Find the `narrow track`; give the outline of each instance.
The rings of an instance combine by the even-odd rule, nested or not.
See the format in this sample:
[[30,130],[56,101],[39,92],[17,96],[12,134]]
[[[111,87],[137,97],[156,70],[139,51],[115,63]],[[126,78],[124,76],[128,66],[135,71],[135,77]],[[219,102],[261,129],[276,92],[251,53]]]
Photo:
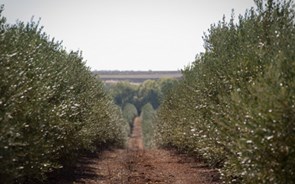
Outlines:
[[118,149],[105,151],[90,158],[88,157],[82,158],[77,166],[74,176],[72,176],[70,181],[62,180],[57,183],[64,184],[70,183],[81,184],[159,184],[215,184],[220,183],[218,172],[205,166],[204,164],[184,154],[180,154],[170,150],[159,149],[149,150],[145,150],[143,144],[141,128],[141,122],[140,118],[136,118],[134,122],[134,129],[128,141],[127,149]]

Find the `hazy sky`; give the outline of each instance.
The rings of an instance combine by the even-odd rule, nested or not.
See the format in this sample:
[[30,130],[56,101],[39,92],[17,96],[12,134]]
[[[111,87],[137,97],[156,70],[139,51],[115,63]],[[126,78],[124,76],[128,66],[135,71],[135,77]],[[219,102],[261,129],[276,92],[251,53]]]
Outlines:
[[5,4],[4,14],[10,23],[15,23],[17,19],[27,22],[34,16],[36,21],[41,17],[41,24],[44,28],[45,32],[58,40],[63,40],[63,45],[69,50],[82,50],[86,63],[91,69],[104,70],[176,70],[181,69],[193,61],[196,54],[203,51],[203,33],[207,31],[211,24],[220,21],[224,14],[229,19],[232,9],[235,9],[236,18],[240,13],[244,14],[246,8],[254,6],[253,0],[0,0],[0,4]]

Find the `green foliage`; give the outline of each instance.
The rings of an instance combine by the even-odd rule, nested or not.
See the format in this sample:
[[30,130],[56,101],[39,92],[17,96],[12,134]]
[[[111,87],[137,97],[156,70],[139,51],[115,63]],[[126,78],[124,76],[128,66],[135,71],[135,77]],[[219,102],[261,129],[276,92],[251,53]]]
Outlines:
[[134,104],[138,88],[138,86],[136,85],[132,85],[131,83],[127,82],[123,81],[125,82],[119,82],[113,85],[109,86],[109,90],[111,94],[111,95],[114,99],[114,102],[119,106],[123,108],[127,103],[131,103]]
[[159,105],[159,98],[161,90],[159,82],[154,80],[146,80],[139,86],[138,93],[138,98],[140,102],[140,107],[143,107],[146,103],[150,103],[153,107],[157,108]]
[[258,6],[257,10],[249,9],[244,16],[240,16],[238,24],[234,23],[233,16],[229,23],[224,20],[211,27],[208,34],[204,38],[206,52],[199,55],[194,63],[183,71],[184,79],[179,83],[165,100],[158,113],[159,120],[157,136],[159,141],[164,145],[171,145],[203,157],[213,166],[221,166],[222,179],[227,183],[293,183],[295,179],[294,169],[295,165],[295,123],[295,62],[295,18],[294,5],[289,1],[284,2],[266,1],[259,1],[255,1]]
[[138,113],[136,107],[132,104],[128,103],[124,106],[123,111],[123,115],[125,119],[130,123],[128,124],[132,124],[134,119],[134,118],[138,116]]
[[108,86],[107,87],[113,97],[116,104],[122,108],[128,103],[134,104],[138,110],[139,112],[143,106],[148,103],[152,104],[153,108],[156,109],[158,108],[166,93],[170,93],[169,92],[175,84],[177,80],[166,78],[168,79],[162,78],[164,79],[156,80],[147,80],[142,83],[143,84],[138,85],[132,84],[126,81],[117,83],[116,84],[112,84]]
[[132,132],[134,120],[138,115],[138,112],[136,108],[133,104],[128,103],[124,106],[123,111],[123,116],[127,121],[129,125],[129,131],[130,133],[129,136]]
[[104,92],[102,83],[94,78],[84,63],[80,52],[72,52],[68,53],[62,48],[61,43],[56,42],[43,32],[38,23],[32,22],[26,24],[22,22],[12,25],[6,24],[5,18],[1,16],[3,5],[0,11],[0,125],[0,174],[0,179],[2,183],[25,182],[31,183],[35,180],[43,180],[46,173],[72,163],[77,155],[79,149],[91,150],[97,145],[108,143],[122,145],[125,139],[123,118],[113,112],[120,112],[112,103],[110,99]]
[[163,78],[164,79],[156,80],[147,80],[142,83],[139,87],[138,92],[138,98],[140,102],[139,103],[139,108],[142,108],[145,104],[150,103],[154,109],[157,109],[161,103],[164,97],[173,87],[176,82],[176,80],[175,79]]
[[156,111],[154,110],[152,105],[149,103],[142,107],[141,113],[142,125],[142,129],[144,142],[145,148],[150,148],[155,146],[154,137],[154,130],[155,126],[154,123],[155,119],[155,115]]

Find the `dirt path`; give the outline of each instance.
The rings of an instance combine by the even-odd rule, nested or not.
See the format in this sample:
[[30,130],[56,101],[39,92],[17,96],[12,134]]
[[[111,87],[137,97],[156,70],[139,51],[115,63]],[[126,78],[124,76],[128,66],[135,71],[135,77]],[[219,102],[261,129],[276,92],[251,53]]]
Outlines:
[[185,155],[181,155],[171,151],[161,149],[149,150],[144,150],[141,129],[141,123],[140,118],[136,118],[134,124],[134,129],[132,135],[129,139],[127,149],[118,149],[105,151],[92,158],[87,157],[82,159],[77,167],[73,181],[68,181],[64,180],[59,182],[64,184],[68,183],[83,184],[155,184],[153,183],[162,184],[215,184],[219,183],[217,171],[208,168],[203,164]]

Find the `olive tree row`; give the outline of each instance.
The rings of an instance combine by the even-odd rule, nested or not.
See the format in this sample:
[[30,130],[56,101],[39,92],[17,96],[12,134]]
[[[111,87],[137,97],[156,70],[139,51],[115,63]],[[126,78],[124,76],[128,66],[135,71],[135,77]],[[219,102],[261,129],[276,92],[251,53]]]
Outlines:
[[97,146],[108,143],[122,145],[125,138],[124,129],[125,125],[118,108],[114,106],[111,100],[104,91],[102,83],[96,79],[85,65],[80,52],[67,52],[62,46],[60,42],[56,42],[43,32],[38,23],[32,21],[28,23],[18,22],[14,24],[7,24],[5,18],[1,14],[3,10],[3,5],[0,10],[0,168],[0,181],[6,183],[14,183],[31,182],[44,179],[47,172],[72,164],[80,149],[92,150]]
[[204,39],[205,53],[199,54],[194,63],[183,71],[184,79],[175,87],[173,92],[166,98],[158,113],[158,141],[163,145],[175,146],[181,150],[185,150],[206,159],[213,166],[220,167],[223,180],[228,183],[293,183],[295,179],[295,150],[295,61],[295,21],[294,3],[287,1],[282,2],[269,0],[268,1],[256,0],[257,8],[248,10],[244,16],[240,16],[236,24],[233,15],[229,22],[221,21],[216,25],[212,25]]

